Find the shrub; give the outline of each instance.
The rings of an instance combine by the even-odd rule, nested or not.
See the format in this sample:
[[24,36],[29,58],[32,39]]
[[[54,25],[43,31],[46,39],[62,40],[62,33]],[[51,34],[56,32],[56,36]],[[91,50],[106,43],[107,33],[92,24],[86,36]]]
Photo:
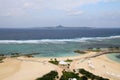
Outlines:
[[79,69],[79,72],[85,76],[93,80],[109,80],[109,79],[97,76],[83,69]]
[[83,80],[87,80],[89,79],[85,76],[82,76],[81,79]]
[[59,61],[48,61],[51,63],[57,65],[59,64]]
[[65,72],[67,71],[63,72],[63,74],[60,79],[61,80],[69,80],[71,78],[76,78],[77,80],[81,80],[81,78],[76,74],[72,72]]
[[41,77],[36,79],[37,80],[54,80],[56,79],[54,78],[58,76],[58,72],[54,71],[52,71],[47,74]]
[[68,59],[66,60],[64,61],[66,62],[72,62],[74,60]]

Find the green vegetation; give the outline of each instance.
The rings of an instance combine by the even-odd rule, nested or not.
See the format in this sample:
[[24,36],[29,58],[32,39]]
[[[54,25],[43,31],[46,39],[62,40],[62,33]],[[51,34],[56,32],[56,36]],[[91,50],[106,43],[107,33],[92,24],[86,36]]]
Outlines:
[[3,62],[3,58],[0,57],[0,63],[2,63]]
[[[59,62],[56,58],[54,59],[50,59],[50,61],[49,62],[53,64],[58,65],[59,63]],[[72,62],[74,60],[68,59],[66,60],[64,61],[66,62]],[[70,64],[67,65],[70,66]]]
[[80,73],[85,76],[93,80],[110,80],[102,77],[100,77],[95,75],[83,69],[79,69],[79,73]]
[[30,54],[25,54],[27,55],[23,55],[29,58],[34,56]]
[[112,51],[115,50],[120,50],[120,47],[114,47],[110,46],[112,47],[107,48]]
[[120,50],[120,47],[115,47],[116,50]]
[[81,80],[87,80],[89,79],[85,76],[81,76]]
[[72,62],[74,60],[68,59],[66,60],[64,61],[66,62]]
[[11,53],[11,57],[19,57],[21,55],[18,53]]
[[32,57],[34,57],[34,55],[37,55],[41,53],[30,53],[28,54],[21,54],[21,56]]
[[4,54],[0,54],[0,57],[4,57]]
[[91,51],[98,52],[102,50],[98,47],[99,48],[88,48],[88,51]]
[[48,61],[53,64],[58,65],[59,62],[57,61]]
[[93,49],[94,48],[90,47],[89,46],[88,51],[92,51]]
[[87,52],[79,50],[75,50],[74,52],[76,53],[85,54]]
[[78,76],[80,75],[73,73],[75,72],[68,72],[64,71],[62,76],[61,76],[60,80],[69,80],[71,78],[76,78],[78,80],[83,80]]
[[[79,73],[76,73],[75,69],[73,69],[73,72],[68,71],[70,72],[66,71],[64,70],[66,69],[63,69],[62,74],[63,75],[59,78],[61,79],[59,79],[58,72],[54,71],[52,71],[45,75],[41,77],[36,79],[36,80],[67,80],[74,79],[74,78],[78,80],[109,80],[109,79],[98,76],[95,75],[83,69],[79,69],[79,71],[78,69]],[[82,76],[79,76],[79,74],[82,74]]]
[[0,63],[4,62],[3,61],[3,59],[7,58],[3,55],[5,54],[0,54]]
[[51,58],[49,62],[53,64],[58,65],[59,64],[59,60],[58,62],[56,58],[54,60],[52,59]]
[[49,72],[49,73],[45,75],[40,78],[35,79],[37,80],[55,80],[55,78],[58,78],[58,72],[54,71],[53,71]]

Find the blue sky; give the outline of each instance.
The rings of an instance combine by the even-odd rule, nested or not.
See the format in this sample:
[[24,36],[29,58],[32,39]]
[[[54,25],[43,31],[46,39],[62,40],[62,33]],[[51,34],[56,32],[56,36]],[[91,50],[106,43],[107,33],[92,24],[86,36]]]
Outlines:
[[90,27],[101,27],[99,28],[108,27],[120,27],[120,0],[0,0],[0,28],[20,28],[39,27],[43,27],[56,26],[60,24],[65,26],[76,27],[81,27],[85,26]]

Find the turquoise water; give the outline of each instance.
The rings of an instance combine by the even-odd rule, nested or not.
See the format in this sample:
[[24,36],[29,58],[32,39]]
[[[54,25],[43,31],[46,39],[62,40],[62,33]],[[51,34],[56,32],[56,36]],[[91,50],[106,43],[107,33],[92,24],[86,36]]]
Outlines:
[[116,61],[120,63],[120,58],[115,57],[118,56],[120,56],[120,53],[110,53],[112,54],[107,54],[108,58],[109,58],[114,61]]
[[[76,50],[85,50],[91,47],[96,48],[107,48],[111,46],[116,47],[116,46],[120,47],[120,36],[113,36],[109,37],[95,37],[83,38],[67,39],[52,39],[36,40],[0,40],[0,54],[4,54],[8,55],[12,53],[28,54],[31,53],[41,53],[37,55],[33,55],[36,57],[58,57],[75,56],[80,56],[80,54],[76,53],[73,52]],[[120,62],[120,58],[115,56],[119,55],[117,54],[109,54],[108,57],[113,60]]]
[[82,49],[80,45],[81,44],[75,43],[63,43],[65,44],[61,43],[56,43],[58,44],[54,43],[56,44],[52,43],[46,43],[42,44],[0,44],[0,51],[2,54],[6,54],[8,55],[12,53],[17,53],[15,52],[23,54],[36,53],[41,53],[38,55],[34,55],[37,57],[57,57],[72,56],[76,56],[81,54],[74,53],[74,50],[81,49]]

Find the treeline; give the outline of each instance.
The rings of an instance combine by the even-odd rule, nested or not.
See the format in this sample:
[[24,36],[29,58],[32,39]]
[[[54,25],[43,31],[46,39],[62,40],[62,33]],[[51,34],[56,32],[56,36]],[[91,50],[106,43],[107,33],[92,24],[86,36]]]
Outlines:
[[72,72],[68,72],[64,71],[62,76],[61,76],[60,80],[70,80],[71,78],[71,80],[75,78],[77,80],[82,80],[80,76],[79,78],[79,74]]
[[[58,76],[58,72],[54,71],[52,71],[45,75],[40,78],[35,79],[38,80],[74,80],[72,79],[77,80],[110,80],[106,78],[105,78],[95,75],[94,74],[89,72],[90,71],[86,71],[85,69],[78,69],[78,70],[77,74],[76,71],[70,72],[72,71],[67,71],[63,70],[62,72],[62,76],[60,77]],[[79,75],[82,74],[82,76]]]

